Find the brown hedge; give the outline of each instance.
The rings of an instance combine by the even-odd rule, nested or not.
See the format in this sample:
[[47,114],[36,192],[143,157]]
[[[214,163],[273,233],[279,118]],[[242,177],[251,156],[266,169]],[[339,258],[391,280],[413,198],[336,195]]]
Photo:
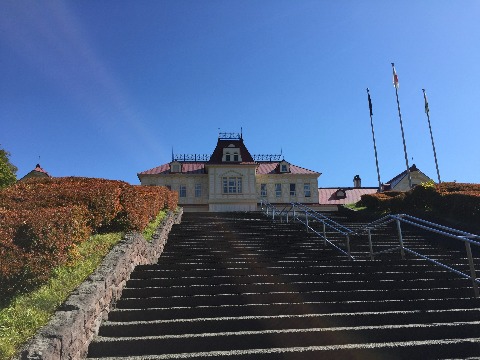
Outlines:
[[448,182],[438,184],[428,183],[419,185],[406,193],[390,192],[363,195],[361,199],[362,204],[371,210],[378,211],[401,212],[429,212],[444,217],[463,222],[480,223],[480,184],[471,184]]
[[155,219],[155,218],[161,210],[167,207],[167,193],[168,189],[164,187],[152,186],[132,186],[124,189],[121,195],[121,202],[123,210],[119,215],[120,220],[125,228],[137,230],[141,231],[147,226],[149,222]]
[[69,250],[76,244],[85,241],[89,236],[91,231],[87,223],[87,209],[78,206],[47,208],[31,210],[0,210],[0,221],[2,225],[0,229],[0,290],[7,292],[19,290],[23,287],[27,288],[48,278],[53,267],[66,262]]
[[66,178],[52,178],[30,179],[20,182],[4,191],[0,192],[0,208],[30,210],[38,208],[50,208],[75,205],[84,206],[88,209],[89,213],[88,218],[89,225],[95,230],[109,225],[115,218],[122,208],[120,202],[120,195],[123,189],[129,186],[126,182],[99,179],[74,177],[68,177]]
[[87,207],[88,213],[88,222],[94,232],[120,225],[127,227],[115,230],[127,230],[132,229],[141,230],[146,218],[151,219],[153,211],[157,213],[165,207],[174,210],[178,203],[178,194],[162,187],[133,186],[125,182],[113,180],[75,177],[67,177],[65,178],[51,178],[31,179],[21,182],[0,192],[0,209],[32,210],[38,208],[52,208],[60,206],[70,206],[74,205]]
[[66,261],[69,251],[75,243],[86,240],[92,231],[97,232],[103,229],[128,230],[143,230],[150,221],[164,208],[175,209],[178,202],[178,195],[164,187],[152,186],[133,186],[121,181],[86,178],[69,177],[63,178],[31,179],[0,191],[0,276],[0,291],[12,292],[42,281],[48,277],[53,267]]

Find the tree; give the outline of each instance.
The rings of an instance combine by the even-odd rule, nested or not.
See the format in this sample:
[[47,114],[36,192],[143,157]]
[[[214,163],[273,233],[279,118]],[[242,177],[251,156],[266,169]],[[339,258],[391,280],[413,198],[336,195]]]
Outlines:
[[4,188],[13,184],[16,182],[16,177],[17,167],[10,163],[10,153],[5,150],[0,148],[0,189]]

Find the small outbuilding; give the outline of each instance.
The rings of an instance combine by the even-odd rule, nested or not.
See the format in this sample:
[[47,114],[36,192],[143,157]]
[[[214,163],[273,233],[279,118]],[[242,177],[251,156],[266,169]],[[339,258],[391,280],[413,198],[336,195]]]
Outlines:
[[36,164],[36,168],[31,171],[19,180],[20,181],[25,180],[29,178],[50,177],[51,177],[46,170],[43,169],[40,165],[41,164]]

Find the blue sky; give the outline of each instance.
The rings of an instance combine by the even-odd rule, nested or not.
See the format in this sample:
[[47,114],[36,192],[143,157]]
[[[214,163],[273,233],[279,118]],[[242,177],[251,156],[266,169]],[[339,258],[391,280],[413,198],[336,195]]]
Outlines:
[[84,176],[123,180],[138,185],[137,173],[171,161],[171,152],[212,154],[219,132],[243,132],[244,141],[252,154],[282,153],[287,161],[321,173],[319,187],[351,186],[354,175],[360,174],[363,186],[377,186],[377,181],[366,89],[371,92],[381,178],[384,183],[406,168],[390,62],[394,61],[400,84],[399,93],[409,164],[414,163],[431,178],[436,179],[435,165],[423,100],[422,87],[427,91],[441,177],[443,181],[479,182],[480,166],[479,126],[480,122],[479,72],[480,54],[480,2],[475,0],[335,1],[280,0],[100,1],[6,1],[0,2],[0,145],[11,153],[11,160],[18,168],[17,177],[23,177],[39,162],[52,176]]

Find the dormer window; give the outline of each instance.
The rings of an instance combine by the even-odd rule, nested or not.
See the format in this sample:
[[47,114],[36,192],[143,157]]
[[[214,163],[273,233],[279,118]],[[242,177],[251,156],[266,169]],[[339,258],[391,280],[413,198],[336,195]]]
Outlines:
[[343,189],[338,189],[335,193],[335,197],[338,199],[345,199],[346,197],[346,191]]
[[279,164],[279,172],[282,173],[286,173],[290,172],[290,165],[289,163],[285,161],[281,161]]
[[242,161],[240,153],[240,149],[235,147],[235,145],[231,144],[229,146],[223,149],[223,154],[222,161],[225,162],[240,162]]
[[177,161],[170,163],[170,172],[173,173],[181,173],[181,163],[180,163]]

